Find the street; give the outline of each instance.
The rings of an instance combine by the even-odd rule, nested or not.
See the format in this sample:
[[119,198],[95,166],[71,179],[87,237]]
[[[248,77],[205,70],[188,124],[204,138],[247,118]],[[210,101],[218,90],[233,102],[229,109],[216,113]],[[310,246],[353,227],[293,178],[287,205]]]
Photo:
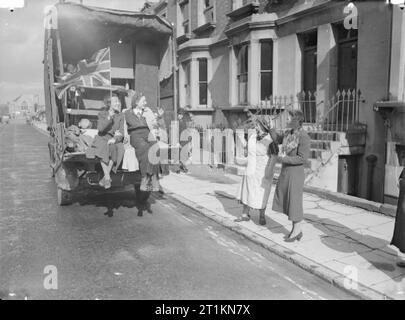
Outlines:
[[[153,196],[151,200],[153,213],[145,213],[143,217],[138,217],[134,199],[134,192],[129,189],[119,192],[100,194],[87,197],[78,195],[72,205],[60,208],[56,202],[56,190],[48,162],[47,136],[23,121],[14,120],[0,130],[0,299],[216,299],[352,299],[353,297],[321,279],[280,258],[257,245],[176,202],[164,196]],[[45,290],[44,285],[44,269],[48,266],[55,266],[57,270],[57,289]]]

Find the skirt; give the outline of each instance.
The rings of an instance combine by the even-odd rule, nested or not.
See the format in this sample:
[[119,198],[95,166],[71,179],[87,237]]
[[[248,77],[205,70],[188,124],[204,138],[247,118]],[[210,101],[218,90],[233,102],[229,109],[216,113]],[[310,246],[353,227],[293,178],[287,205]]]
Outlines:
[[289,166],[283,165],[278,180],[274,197],[272,210],[286,214],[291,221],[295,222],[299,222],[303,220],[303,189],[305,177],[304,167],[302,165],[298,166]]
[[160,163],[154,164],[150,161],[149,157],[149,153],[150,149],[156,147],[157,141],[148,141],[149,133],[149,129],[139,129],[131,132],[130,135],[130,144],[134,147],[137,160],[138,160],[140,173],[142,178],[140,188],[141,191],[156,192],[160,191],[161,187],[159,181],[159,174],[164,175],[169,175],[169,165],[161,165]]
[[159,165],[152,164],[149,160],[149,150],[156,142],[152,141],[148,141],[149,130],[139,129],[140,130],[135,130],[130,133],[130,144],[134,147],[137,160],[139,164],[139,169],[142,177],[146,177],[148,175],[157,175],[159,172]]
[[124,145],[121,143],[112,144],[108,145],[108,141],[113,137],[108,135],[101,136],[97,135],[94,140],[91,147],[85,151],[86,157],[91,159],[98,158],[103,162],[107,164],[111,159],[114,165],[112,169],[115,173],[121,164],[123,159],[125,150],[124,149]]

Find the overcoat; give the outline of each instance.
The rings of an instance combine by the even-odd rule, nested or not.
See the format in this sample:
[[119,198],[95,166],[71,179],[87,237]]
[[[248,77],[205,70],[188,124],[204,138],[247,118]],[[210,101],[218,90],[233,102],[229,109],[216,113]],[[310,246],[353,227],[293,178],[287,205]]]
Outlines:
[[[303,220],[303,189],[305,177],[304,166],[308,160],[310,152],[310,138],[304,129],[300,129],[297,133],[298,137],[298,145],[287,152],[285,157],[279,158],[281,162],[282,166],[275,191],[272,210],[286,214],[291,221],[295,222],[299,222]],[[286,139],[291,132],[288,132],[283,135],[279,135],[274,129],[270,129],[272,138],[280,144],[282,144],[284,139]]]

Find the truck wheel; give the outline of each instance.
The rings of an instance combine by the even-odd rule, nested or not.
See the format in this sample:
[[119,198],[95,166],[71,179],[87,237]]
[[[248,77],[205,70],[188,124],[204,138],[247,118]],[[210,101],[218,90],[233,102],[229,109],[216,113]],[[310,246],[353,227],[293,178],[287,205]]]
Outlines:
[[59,206],[65,206],[70,204],[72,199],[70,192],[62,189],[60,188],[58,188],[57,191],[57,202]]
[[150,193],[150,192],[141,191],[140,189],[140,185],[138,184],[136,184],[134,185],[135,189],[135,194],[137,203],[144,203],[149,199]]

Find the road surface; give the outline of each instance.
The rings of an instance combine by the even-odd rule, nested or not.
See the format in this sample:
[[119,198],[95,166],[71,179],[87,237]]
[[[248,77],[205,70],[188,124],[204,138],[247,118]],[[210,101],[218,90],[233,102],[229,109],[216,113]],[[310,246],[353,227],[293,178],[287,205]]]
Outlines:
[[153,212],[138,218],[133,190],[84,197],[79,195],[71,206],[59,207],[56,203],[56,191],[48,163],[47,137],[37,129],[22,122],[14,121],[0,130],[0,298],[5,299],[243,299],[352,299],[351,296],[328,283],[288,262],[182,205],[162,196],[151,198]]

